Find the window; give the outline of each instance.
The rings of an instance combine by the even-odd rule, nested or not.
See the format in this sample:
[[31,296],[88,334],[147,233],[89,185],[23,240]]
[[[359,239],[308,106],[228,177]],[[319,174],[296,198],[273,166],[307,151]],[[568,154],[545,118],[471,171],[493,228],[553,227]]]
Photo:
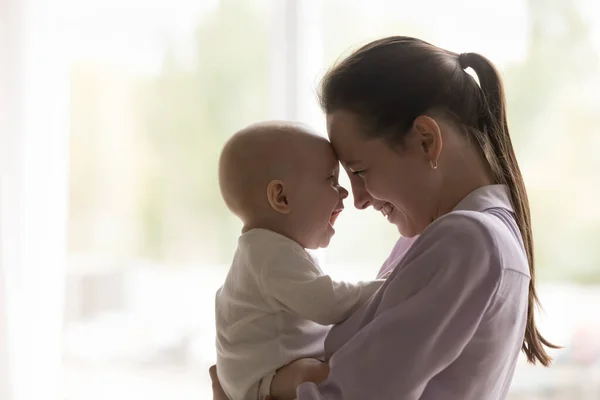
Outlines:
[[[594,317],[600,304],[600,210],[596,200],[600,195],[600,158],[594,150],[600,145],[600,77],[600,13],[595,1],[515,0],[498,3],[467,0],[459,4],[438,0],[408,3],[393,1],[223,0],[203,1],[181,0],[61,1],[42,9],[34,0],[19,0],[31,6],[23,12],[27,39],[19,38],[25,53],[29,86],[10,86],[3,99],[24,89],[30,102],[23,106],[24,140],[2,135],[2,185],[0,278],[23,283],[14,293],[2,292],[30,310],[33,322],[14,322],[19,310],[1,321],[13,322],[12,337],[49,327],[48,334],[33,351],[24,350],[37,336],[21,339],[18,355],[40,360],[38,378],[59,358],[49,350],[58,339],[61,303],[59,294],[64,291],[64,398],[72,400],[179,399],[210,399],[208,367],[215,362],[213,295],[224,279],[239,233],[239,223],[222,204],[217,186],[216,162],[222,144],[234,131],[252,122],[274,118],[302,120],[325,134],[324,119],[316,100],[319,78],[336,59],[372,39],[391,34],[413,35],[458,52],[482,52],[502,69],[507,91],[512,135],[529,190],[533,214],[540,295],[545,311],[541,327],[549,338],[565,346],[550,369],[519,364],[510,400],[593,398],[599,397],[600,321]],[[374,212],[354,210],[350,197],[331,246],[321,254],[325,270],[343,280],[372,278],[398,237],[395,229]],[[38,256],[16,262],[20,253],[8,252],[7,237],[21,229],[22,251],[40,249]],[[26,303],[24,291],[39,293],[36,302]],[[66,231],[66,272],[60,252]],[[11,265],[27,265],[26,274],[17,275]],[[42,258],[50,253],[53,265],[40,268]],[[19,203],[22,220],[7,212]],[[43,30],[37,23],[43,14],[50,21]],[[65,209],[68,203],[68,225],[62,230]],[[68,124],[68,142],[59,133]],[[16,71],[3,68],[4,78]],[[8,176],[9,164],[19,166]],[[43,136],[47,127],[56,136]],[[12,26],[1,19],[0,28]],[[0,356],[0,375],[5,360]]]

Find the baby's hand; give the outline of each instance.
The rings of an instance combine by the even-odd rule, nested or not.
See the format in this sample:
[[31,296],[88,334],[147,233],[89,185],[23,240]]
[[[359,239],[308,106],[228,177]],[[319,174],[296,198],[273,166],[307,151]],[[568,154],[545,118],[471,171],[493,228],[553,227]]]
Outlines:
[[264,400],[292,400],[296,398],[296,390],[299,385],[305,382],[313,382],[317,384],[327,379],[329,372],[329,366],[328,364],[315,359],[306,358],[297,360],[280,369],[276,374],[271,384],[271,399]]

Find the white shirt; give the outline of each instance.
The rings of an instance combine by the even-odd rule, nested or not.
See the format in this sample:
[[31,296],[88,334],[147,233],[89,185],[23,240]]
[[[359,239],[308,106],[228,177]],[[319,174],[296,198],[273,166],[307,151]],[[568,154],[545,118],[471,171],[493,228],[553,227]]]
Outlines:
[[367,301],[382,284],[382,280],[354,284],[333,281],[330,277],[324,274],[309,254],[299,244],[284,236],[264,229],[253,229],[240,236],[233,262],[224,284],[216,293],[217,369],[220,381],[230,400],[257,400],[261,379],[272,374],[279,368],[299,358],[320,358],[324,356],[324,340],[330,325],[342,322],[359,306]]

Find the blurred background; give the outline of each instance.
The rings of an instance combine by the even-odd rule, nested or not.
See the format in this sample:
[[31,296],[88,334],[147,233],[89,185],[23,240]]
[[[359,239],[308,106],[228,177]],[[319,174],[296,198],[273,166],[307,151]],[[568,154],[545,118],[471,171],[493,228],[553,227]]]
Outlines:
[[[60,68],[62,78],[41,82],[22,80],[33,105],[23,105],[24,132],[39,132],[23,139],[20,175],[39,185],[52,177],[39,192],[19,191],[33,201],[53,199],[43,210],[55,216],[44,224],[46,233],[68,220],[55,244],[67,247],[66,257],[54,254],[52,261],[20,259],[29,274],[13,275],[4,263],[7,279],[37,293],[36,303],[18,302],[39,312],[38,325],[19,322],[27,332],[57,332],[56,365],[61,358],[63,367],[58,386],[62,400],[211,399],[207,368],[215,362],[213,301],[235,249],[240,223],[228,213],[218,193],[216,163],[221,146],[234,131],[254,121],[274,118],[300,120],[325,133],[324,120],[315,100],[320,77],[337,59],[373,39],[394,34],[415,36],[457,52],[480,52],[495,62],[503,73],[508,97],[511,132],[528,187],[533,215],[540,298],[545,309],[540,314],[541,328],[546,337],[564,346],[551,369],[519,364],[511,391],[510,400],[600,399],[600,171],[600,4],[594,0],[419,1],[358,0],[58,0],[44,3],[44,12],[51,16],[44,32],[35,24],[41,2],[31,0],[19,15],[34,15],[21,26],[11,26],[33,48],[29,62],[40,77],[49,77],[48,68]],[[331,246],[320,254],[325,271],[341,279],[355,280],[373,277],[399,235],[377,212],[355,210],[349,197]],[[37,355],[18,330],[13,330],[8,359],[20,368],[22,382],[46,375],[42,366],[34,374],[9,355],[18,347],[33,360]],[[57,132],[65,132],[61,148],[55,148],[36,112],[36,103]],[[21,201],[19,222],[38,225]],[[21,239],[35,255],[42,251],[22,229]],[[4,225],[15,216],[5,202]],[[63,105],[51,112],[40,101]],[[52,37],[52,53],[42,45]],[[18,21],[6,17],[4,29]],[[35,158],[53,151],[53,158]],[[17,182],[5,179],[10,190]],[[45,365],[41,356],[33,364]]]

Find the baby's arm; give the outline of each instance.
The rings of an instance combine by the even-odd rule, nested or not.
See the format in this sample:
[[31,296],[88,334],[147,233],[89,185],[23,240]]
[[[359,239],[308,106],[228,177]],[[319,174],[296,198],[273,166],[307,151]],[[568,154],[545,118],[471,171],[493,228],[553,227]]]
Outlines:
[[324,274],[308,255],[295,251],[279,251],[262,270],[259,279],[263,293],[274,300],[281,307],[304,318],[323,325],[329,325],[336,324],[344,320],[359,306],[368,300],[379,288],[385,280],[379,280],[355,283],[333,281],[330,276]]

